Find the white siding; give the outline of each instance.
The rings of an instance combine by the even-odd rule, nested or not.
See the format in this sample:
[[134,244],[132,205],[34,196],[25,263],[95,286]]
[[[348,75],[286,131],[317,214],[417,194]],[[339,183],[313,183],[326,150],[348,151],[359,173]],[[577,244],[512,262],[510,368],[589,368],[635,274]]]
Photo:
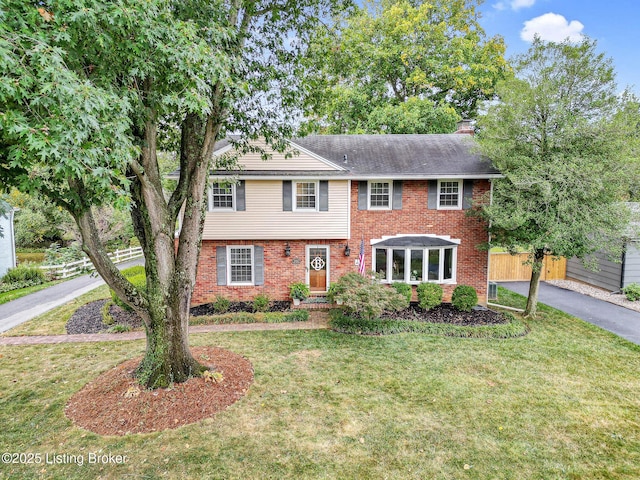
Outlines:
[[272,171],[276,170],[315,171],[334,171],[338,169],[316,158],[308,153],[300,152],[289,158],[285,158],[285,153],[275,152],[263,142],[258,144],[273,156],[267,160],[262,160],[260,153],[248,153],[243,155],[238,159],[238,163],[242,166],[244,170]]
[[203,239],[207,240],[276,239],[347,239],[349,235],[349,211],[350,197],[349,180],[329,181],[329,209],[325,212],[303,212],[297,211],[287,212],[283,211],[282,190],[282,181],[270,180],[246,180],[246,211],[224,212],[208,212],[206,216]]

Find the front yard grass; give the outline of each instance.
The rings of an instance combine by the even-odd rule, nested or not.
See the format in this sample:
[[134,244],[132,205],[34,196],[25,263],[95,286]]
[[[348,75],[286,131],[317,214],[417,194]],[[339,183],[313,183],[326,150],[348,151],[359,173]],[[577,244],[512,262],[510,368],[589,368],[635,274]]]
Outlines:
[[[0,347],[0,452],[33,453],[82,457],[85,463],[33,464],[0,464],[0,478],[117,479],[121,478],[328,479],[426,479],[640,479],[640,347],[550,308],[541,308],[537,319],[529,321],[530,334],[516,339],[463,339],[412,334],[366,337],[323,331],[277,331],[192,335],[191,344],[221,346],[248,357],[255,368],[255,381],[244,398],[213,419],[161,433],[105,438],[72,426],[62,411],[69,397],[103,371],[144,352],[144,342]],[[127,456],[124,464],[87,464],[89,453]]]

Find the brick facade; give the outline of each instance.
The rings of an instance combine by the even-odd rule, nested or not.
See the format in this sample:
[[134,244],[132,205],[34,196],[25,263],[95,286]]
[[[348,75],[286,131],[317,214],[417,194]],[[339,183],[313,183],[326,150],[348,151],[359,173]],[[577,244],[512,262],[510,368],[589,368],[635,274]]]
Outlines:
[[[470,285],[476,289],[480,303],[486,304],[488,271],[488,253],[476,247],[487,242],[486,225],[478,219],[467,216],[466,210],[432,210],[427,208],[427,197],[428,181],[407,181],[403,183],[402,210],[358,210],[358,182],[354,181],[351,186],[351,239],[337,240],[263,240],[257,239],[249,241],[203,241],[198,270],[198,275],[192,301],[193,305],[211,302],[218,294],[233,300],[249,301],[259,294],[265,294],[274,300],[289,300],[289,283],[306,281],[306,245],[328,245],[330,252],[330,280],[335,281],[343,274],[359,270],[355,262],[358,257],[361,238],[365,243],[366,268],[370,270],[372,250],[369,240],[401,234],[431,234],[439,236],[447,235],[461,241],[457,249],[456,285],[444,285],[445,300],[449,300],[454,287],[461,284]],[[219,286],[217,277],[216,246],[257,245],[264,247],[264,284],[259,286]],[[473,191],[474,200],[482,198],[491,188],[488,180],[475,180]],[[344,253],[347,243],[352,251],[348,258]],[[290,245],[291,255],[285,257],[285,246]]]

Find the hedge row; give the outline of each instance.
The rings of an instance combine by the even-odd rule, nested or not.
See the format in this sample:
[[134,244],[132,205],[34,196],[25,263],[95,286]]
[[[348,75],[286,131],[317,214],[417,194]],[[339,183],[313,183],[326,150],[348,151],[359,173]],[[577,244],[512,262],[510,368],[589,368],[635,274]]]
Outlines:
[[330,327],[337,332],[352,334],[369,335],[384,335],[402,333],[419,333],[442,336],[469,338],[513,338],[526,335],[529,331],[527,326],[509,313],[503,313],[509,321],[503,324],[483,326],[461,326],[442,323],[435,323],[400,320],[369,320],[347,316],[339,310],[333,310],[331,314]]
[[253,313],[243,312],[206,316],[190,316],[190,325],[204,325],[227,324],[267,323],[278,323],[302,321],[307,321],[309,318],[309,312],[306,310],[298,310],[290,312],[263,312]]

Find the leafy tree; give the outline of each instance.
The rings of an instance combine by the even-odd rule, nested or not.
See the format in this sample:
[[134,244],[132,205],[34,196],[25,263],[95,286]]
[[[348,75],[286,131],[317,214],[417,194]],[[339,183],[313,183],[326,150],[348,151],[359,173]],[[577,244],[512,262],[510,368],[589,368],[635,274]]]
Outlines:
[[[227,1],[169,0],[90,2],[83,0],[42,1],[0,0],[0,174],[3,185],[13,185],[25,192],[42,194],[72,214],[82,237],[82,247],[110,287],[144,320],[147,340],[146,354],[136,373],[141,383],[151,388],[185,380],[203,370],[188,349],[188,316],[201,242],[206,202],[205,192],[216,140],[228,132],[242,132],[239,148],[247,147],[249,139],[263,137],[275,148],[284,148],[284,138],[290,135],[293,115],[304,93],[298,59],[311,29],[336,6],[345,4],[336,0],[231,0]],[[134,230],[145,253],[146,289],[139,289],[126,279],[109,259],[93,211],[101,205],[130,205]],[[159,148],[177,155],[181,173],[175,189],[166,199],[158,164]],[[178,239],[173,231],[180,211],[185,211]]]
[[479,13],[475,10],[480,0],[436,0],[428,2],[413,0],[371,0],[362,7],[335,18],[329,26],[317,29],[306,59],[309,70],[311,95],[306,105],[309,130],[319,129],[328,133],[435,133],[451,132],[458,118],[474,116],[479,101],[493,97],[496,82],[510,72],[504,57],[505,47],[500,37],[487,39],[478,21]]
[[478,139],[481,152],[491,158],[504,177],[494,182],[492,205],[483,207],[482,214],[489,220],[492,243],[513,251],[519,247],[530,252],[529,258],[533,269],[525,315],[535,317],[540,276],[545,255],[585,258],[589,254],[604,248],[613,248],[628,224],[628,212],[620,202],[628,189],[625,167],[628,151],[625,146],[630,132],[617,119],[619,104],[611,61],[596,50],[596,42],[586,39],[578,44],[564,43],[546,43],[537,38],[527,53],[517,57],[515,64],[516,78],[506,80],[496,87],[500,99],[479,121]]

